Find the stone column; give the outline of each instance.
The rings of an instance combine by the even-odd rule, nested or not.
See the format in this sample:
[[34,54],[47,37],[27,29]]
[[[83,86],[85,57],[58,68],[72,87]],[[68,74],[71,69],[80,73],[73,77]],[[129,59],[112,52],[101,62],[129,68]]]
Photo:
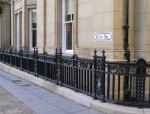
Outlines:
[[45,44],[44,46],[45,42],[45,32],[46,34],[45,30],[46,32],[45,23],[45,0],[38,0],[37,3],[37,44],[38,50],[39,52],[43,52],[44,50],[44,48]]
[[26,31],[26,6],[25,8],[26,4],[26,0],[22,0],[22,44],[21,42],[22,46],[20,46],[24,48],[22,49],[25,49],[25,45]]
[[[45,48],[48,53],[54,53],[55,51],[57,39],[55,38],[57,38],[56,33],[57,35],[57,31],[56,28],[57,30],[56,26],[57,28],[56,21],[56,0],[46,0],[46,5],[45,9],[46,7],[46,13],[45,11],[46,17],[45,16],[46,20],[45,18],[46,27],[45,25],[46,29],[46,38],[45,42],[46,42],[45,44],[46,48]],[[58,25],[60,23],[59,21]],[[59,35],[58,38],[60,35],[59,33]],[[62,0],[58,0],[60,1]]]
[[14,2],[15,1],[11,0],[10,5],[11,3],[11,45],[13,48],[14,44]]
[[10,46],[10,3],[8,1],[4,1],[6,2],[3,2],[3,6],[2,17],[2,31],[3,29],[2,34],[3,32],[2,37],[3,41],[2,42],[4,48],[9,48]]

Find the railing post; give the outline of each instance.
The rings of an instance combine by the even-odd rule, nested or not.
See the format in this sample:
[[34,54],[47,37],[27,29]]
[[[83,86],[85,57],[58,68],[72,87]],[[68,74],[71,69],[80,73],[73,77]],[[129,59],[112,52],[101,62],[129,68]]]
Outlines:
[[15,50],[13,56],[14,54],[15,61],[14,65],[15,64],[14,66],[16,67],[16,63],[17,65],[16,60],[16,51],[18,50]]
[[37,65],[38,53],[38,48],[36,46],[34,49],[34,75],[37,76],[38,76],[37,69]]
[[11,47],[9,52],[10,54],[10,66],[12,66],[12,47]]
[[74,87],[77,92],[78,83],[77,70],[77,63],[78,55],[74,54],[73,57],[73,69],[74,83]]
[[96,62],[97,58],[97,50],[95,48],[94,53],[94,57],[93,55],[94,63],[94,91],[95,89],[94,94],[94,99],[97,99],[96,92],[96,70],[97,66]]
[[[29,74],[29,51],[26,50],[25,52],[26,54],[27,64],[26,68],[27,66],[27,71]],[[35,49],[34,50],[35,52]]]
[[57,67],[57,63],[58,59],[57,61],[58,55],[58,49],[56,47],[55,52],[55,80],[56,84],[58,84],[57,81],[58,83],[57,78],[57,70],[58,72]]
[[3,60],[2,58],[3,63],[5,63],[4,58],[5,53],[5,49],[4,48],[2,54],[3,52]]
[[7,63],[7,49],[5,49],[5,59],[4,60],[6,65]]
[[136,77],[136,100],[139,106],[140,106],[142,105],[140,104],[145,102],[145,84],[146,72],[147,62],[143,59],[140,58],[136,63],[137,68],[136,71],[137,76]]
[[62,50],[60,49],[58,54],[58,49],[56,48],[55,56],[56,60],[56,82],[58,86],[58,84],[62,85],[62,81],[61,72],[61,64]]
[[1,47],[1,58],[0,59],[2,63],[3,55],[3,49]]
[[45,69],[45,77],[47,80],[47,54],[48,56],[47,52],[44,52],[44,60],[45,64],[44,62],[45,67],[44,65]]
[[23,49],[24,48],[20,47],[20,54],[19,52],[20,58],[20,70],[22,70],[22,60],[23,56],[22,51],[23,53]]
[[0,47],[0,62],[1,60],[2,50],[1,52],[2,49]]
[[6,65],[7,63],[5,62],[6,56],[6,49],[4,49],[4,56],[3,60]]
[[101,79],[102,87],[102,91],[103,97],[102,95],[103,99],[103,102],[105,102],[105,62],[106,58],[105,54],[105,50],[103,50],[102,53],[103,54],[102,57],[102,81]]
[[62,87],[62,77],[63,79],[62,74],[62,49],[60,47],[59,54],[59,60],[60,64],[59,62],[60,71],[59,69],[60,73],[59,72],[60,75],[59,76],[60,80],[59,78],[59,83]]
[[94,56],[94,70],[95,84],[95,90],[94,99],[99,99],[103,102],[105,102],[105,57],[106,59],[105,55],[105,51],[104,50],[102,51],[103,55],[100,57],[101,56],[97,56],[97,51],[95,48],[94,54],[93,58]]

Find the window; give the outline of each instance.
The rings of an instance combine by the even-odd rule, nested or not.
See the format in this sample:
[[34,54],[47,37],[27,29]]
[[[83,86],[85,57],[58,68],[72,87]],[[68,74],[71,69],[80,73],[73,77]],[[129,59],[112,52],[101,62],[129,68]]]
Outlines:
[[18,32],[19,28],[19,17],[17,13],[15,16],[15,33],[16,41],[15,39],[17,51],[19,48],[19,41],[18,43],[19,39],[19,30]]
[[74,0],[63,0],[62,7],[62,12],[63,10],[62,14],[63,18],[62,16],[63,22],[62,28],[63,26],[62,31],[62,48],[64,53],[73,53],[73,30],[74,14]]
[[15,32],[16,30],[15,34],[16,40],[15,38],[16,45],[16,49],[19,50],[20,50],[21,43],[22,35],[22,12],[18,13],[15,15]]
[[31,9],[33,10],[30,10],[29,14],[30,12],[30,36],[29,43],[30,51],[33,51],[34,47],[36,47],[37,43],[37,10],[35,9]]

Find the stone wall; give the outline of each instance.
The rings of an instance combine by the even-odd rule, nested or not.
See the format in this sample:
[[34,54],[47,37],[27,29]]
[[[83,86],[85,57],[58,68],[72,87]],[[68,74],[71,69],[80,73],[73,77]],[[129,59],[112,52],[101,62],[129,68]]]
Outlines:
[[149,52],[150,46],[150,42],[149,38],[150,36],[149,34],[150,30],[149,32],[150,26],[150,7],[149,9],[150,0],[146,0],[142,1],[138,0],[135,0],[135,50],[137,50],[135,54],[136,59],[137,58],[142,57],[148,60],[150,59],[150,50]]
[[2,14],[0,14],[0,47],[7,48],[11,47],[10,46],[10,7],[9,0],[2,0],[0,6],[2,9]]
[[[125,61],[124,54],[124,32],[122,27],[125,25],[125,0],[74,0],[74,15],[75,13],[74,20],[73,28],[74,36],[73,41],[74,53],[75,53],[83,57],[93,57],[93,49],[98,49],[99,56],[101,52],[105,48],[107,59],[114,61]],[[14,0],[13,9],[11,13],[13,14],[11,19],[13,24],[12,25],[12,35],[11,33],[12,40],[12,44],[15,48],[14,21],[15,21],[13,16],[18,12],[22,12],[22,28],[22,45],[24,49],[28,49],[29,45],[29,19],[28,10],[31,8],[37,8],[37,46],[40,52],[46,51],[49,53],[54,53],[56,47],[60,48],[62,45],[62,1],[58,0]],[[150,15],[149,14],[150,10],[148,6],[150,0],[143,0],[145,1],[137,0],[129,0],[129,46],[131,53],[131,60],[135,60],[137,58],[141,57],[149,59],[150,55],[149,50],[149,39],[148,41],[150,24],[149,19]],[[112,33],[112,41],[94,41],[94,33]]]

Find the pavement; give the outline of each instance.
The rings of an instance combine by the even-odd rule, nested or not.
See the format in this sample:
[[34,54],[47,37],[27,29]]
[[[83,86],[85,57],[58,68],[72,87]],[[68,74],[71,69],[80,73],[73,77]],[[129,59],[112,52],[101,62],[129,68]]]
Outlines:
[[12,95],[2,87],[0,87],[0,114],[14,114],[12,113],[19,114],[35,114],[32,110],[22,103],[22,102]]
[[0,70],[0,114],[102,114],[102,113],[84,106],[74,102],[56,94],[51,92],[31,83],[19,78],[14,76],[10,74]]

